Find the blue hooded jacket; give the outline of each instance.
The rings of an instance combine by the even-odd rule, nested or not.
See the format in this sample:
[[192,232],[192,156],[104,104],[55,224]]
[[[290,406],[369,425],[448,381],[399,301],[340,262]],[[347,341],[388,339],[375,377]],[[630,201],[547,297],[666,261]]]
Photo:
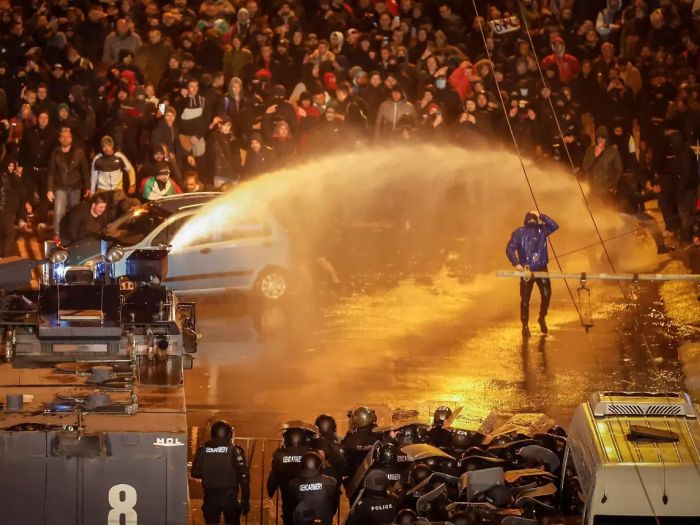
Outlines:
[[531,271],[538,271],[544,269],[548,263],[547,237],[559,228],[558,224],[553,220],[544,214],[540,214],[540,223],[527,225],[527,220],[530,214],[527,214],[525,221],[525,226],[519,228],[514,231],[506,248],[506,254],[508,258],[513,266],[520,265],[529,267]]

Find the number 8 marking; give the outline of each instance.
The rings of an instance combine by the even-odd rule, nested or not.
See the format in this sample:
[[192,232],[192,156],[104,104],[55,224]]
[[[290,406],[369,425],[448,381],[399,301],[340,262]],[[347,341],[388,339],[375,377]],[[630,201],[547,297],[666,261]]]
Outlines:
[[125,516],[125,525],[137,525],[137,514],[134,508],[137,502],[137,493],[133,486],[126,484],[120,484],[113,486],[108,492],[108,500],[112,510],[109,511],[107,525],[121,525],[121,516]]

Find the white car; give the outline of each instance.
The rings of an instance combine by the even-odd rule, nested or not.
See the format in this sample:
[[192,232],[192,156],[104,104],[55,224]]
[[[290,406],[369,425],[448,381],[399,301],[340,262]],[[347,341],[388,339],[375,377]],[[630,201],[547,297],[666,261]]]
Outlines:
[[[289,277],[291,273],[291,257],[288,237],[285,230],[273,216],[261,208],[236,219],[234,223],[210,224],[206,235],[168,255],[168,266],[165,284],[181,296],[221,293],[232,290],[248,291],[270,300],[280,300],[289,290]],[[126,255],[115,265],[114,272],[117,276],[125,274],[127,257],[136,250],[155,249],[170,245],[175,235],[204,205],[220,195],[212,192],[178,195],[140,205],[115,220],[106,227],[100,237],[110,243],[121,245]],[[101,239],[90,238],[81,240],[68,246],[69,255],[65,265],[79,265],[101,260]]]

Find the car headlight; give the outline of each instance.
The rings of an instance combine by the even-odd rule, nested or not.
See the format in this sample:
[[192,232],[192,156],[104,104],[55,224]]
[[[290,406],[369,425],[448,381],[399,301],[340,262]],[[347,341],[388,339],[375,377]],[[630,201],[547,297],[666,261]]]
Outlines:
[[65,262],[68,256],[68,251],[61,247],[57,246],[50,250],[47,257],[49,261],[55,264],[60,264]]
[[105,261],[109,263],[115,263],[121,260],[124,256],[124,251],[122,247],[118,245],[115,245],[108,249],[104,257]]

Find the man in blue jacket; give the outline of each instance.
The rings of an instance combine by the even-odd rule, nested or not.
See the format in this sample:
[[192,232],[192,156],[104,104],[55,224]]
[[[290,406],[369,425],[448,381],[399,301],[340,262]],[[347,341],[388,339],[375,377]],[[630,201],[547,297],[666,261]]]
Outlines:
[[[547,271],[548,257],[547,244],[548,236],[558,229],[558,224],[549,217],[536,211],[530,211],[525,216],[524,225],[514,231],[506,248],[506,254],[516,271],[523,271],[526,267],[531,271]],[[524,337],[529,337],[530,333],[528,325],[529,317],[529,304],[533,286],[536,282],[539,289],[541,297],[540,311],[538,321],[542,333],[547,333],[548,329],[545,320],[551,297],[551,283],[549,278],[536,278],[528,280],[521,279],[520,285],[522,333]]]

